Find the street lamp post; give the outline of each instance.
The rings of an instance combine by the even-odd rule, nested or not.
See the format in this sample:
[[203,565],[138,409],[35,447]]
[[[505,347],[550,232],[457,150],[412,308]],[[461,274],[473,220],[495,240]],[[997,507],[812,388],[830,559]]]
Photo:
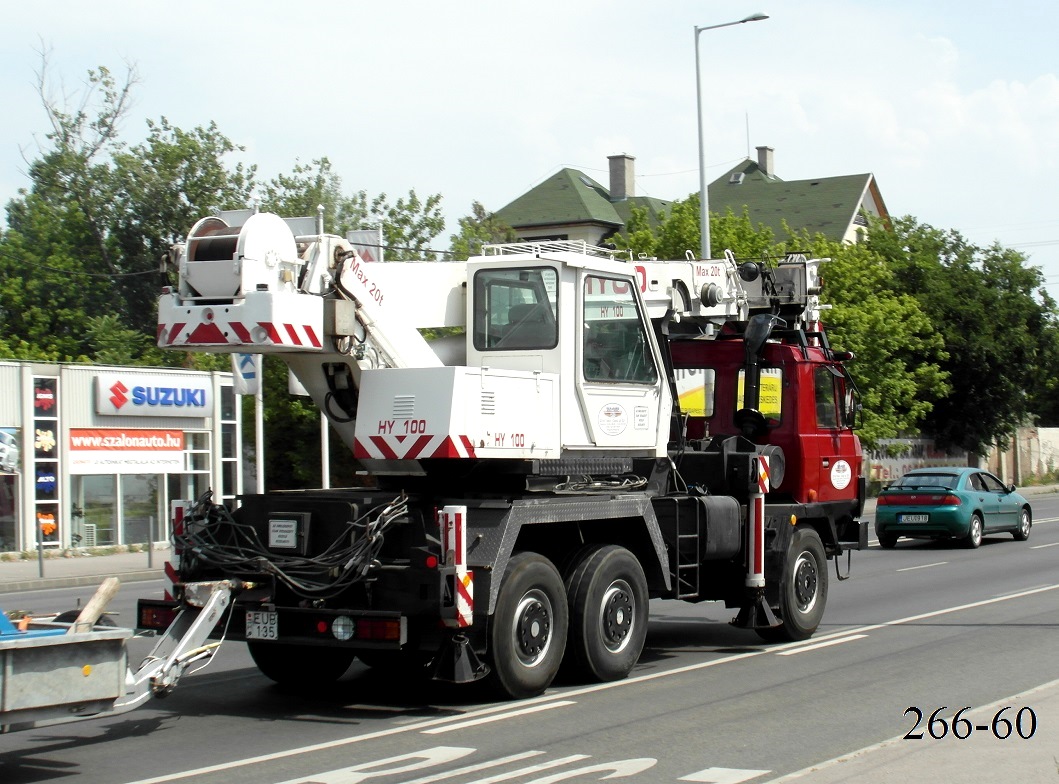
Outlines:
[[756,13],[739,20],[721,24],[695,27],[695,53],[698,131],[700,188],[700,251],[702,259],[707,260],[711,258],[709,215],[704,146],[700,58],[699,53],[699,34],[704,31],[768,19],[768,15],[761,13]]

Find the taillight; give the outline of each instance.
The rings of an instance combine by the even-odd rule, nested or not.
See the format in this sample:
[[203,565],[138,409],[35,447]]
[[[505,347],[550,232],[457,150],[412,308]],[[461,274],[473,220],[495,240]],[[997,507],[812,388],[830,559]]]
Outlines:
[[962,504],[961,498],[953,494],[927,494],[918,493],[914,494],[892,494],[879,496],[877,500],[877,506],[897,505],[904,506],[958,506]]

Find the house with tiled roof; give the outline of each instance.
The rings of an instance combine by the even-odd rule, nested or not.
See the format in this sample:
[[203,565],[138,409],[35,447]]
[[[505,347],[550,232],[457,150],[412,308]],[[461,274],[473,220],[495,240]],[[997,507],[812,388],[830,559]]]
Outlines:
[[583,241],[591,245],[604,245],[615,233],[623,230],[635,207],[647,209],[649,220],[656,221],[660,215],[668,210],[672,202],[650,197],[635,196],[634,157],[622,154],[609,157],[610,188],[605,187],[576,169],[564,168],[496,212],[496,217],[514,229],[521,239],[526,241],[569,240]]
[[794,231],[807,230],[810,235],[821,234],[831,240],[851,243],[858,241],[858,232],[867,226],[867,215],[887,222],[889,216],[873,175],[868,173],[785,181],[776,176],[773,147],[757,147],[757,162],[748,158],[738,164],[708,186],[708,206],[713,214],[723,214],[728,210],[739,217],[746,210],[754,227],[761,224],[769,228],[779,242],[789,236],[782,226],[785,221]]
[[[757,147],[758,160],[745,159],[709,185],[709,208],[713,214],[723,214],[729,209],[738,216],[746,209],[754,226],[762,224],[771,229],[777,241],[787,238],[783,221],[796,231],[806,230],[812,235],[819,233],[835,241],[857,242],[859,230],[868,224],[865,215],[887,220],[889,216],[872,173],[785,181],[775,175],[774,152],[771,147]],[[671,207],[672,201],[635,195],[635,157],[623,154],[609,157],[610,188],[606,188],[576,169],[564,168],[496,212],[497,217],[516,231],[522,241],[581,240],[594,245],[604,245],[615,233],[623,231],[634,207],[645,208],[652,223]]]

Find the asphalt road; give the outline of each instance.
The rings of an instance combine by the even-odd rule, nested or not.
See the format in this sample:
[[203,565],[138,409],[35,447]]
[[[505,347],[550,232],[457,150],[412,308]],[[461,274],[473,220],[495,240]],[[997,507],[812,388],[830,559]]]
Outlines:
[[[916,777],[944,781],[1059,781],[1059,725],[1059,702],[1037,687],[1059,683],[1059,497],[1033,498],[1036,522],[1030,541],[1016,544],[1009,535],[989,536],[978,551],[903,540],[895,550],[854,553],[852,579],[839,583],[832,577],[824,625],[807,644],[761,645],[756,635],[726,625],[732,613],[717,605],[654,601],[647,648],[631,678],[617,683],[589,686],[561,683],[533,701],[494,703],[479,689],[396,681],[356,664],[343,681],[323,695],[279,689],[257,673],[240,643],[226,645],[206,670],[187,676],[174,695],[122,716],[0,736],[0,782],[19,784],[75,777],[79,784],[148,782],[333,784],[455,781],[461,784],[512,781],[520,784],[620,779],[635,782],[841,781],[842,758],[879,747],[927,750]],[[62,609],[91,590],[27,592],[4,602],[28,610]],[[160,583],[126,584],[112,607],[131,621],[136,595],[159,595]],[[909,774],[879,763],[858,782],[907,781]],[[931,761],[956,748],[967,775],[930,769]],[[954,739],[953,714],[966,706],[959,728],[971,737]],[[1009,719],[1014,731],[1002,741],[992,735]],[[132,645],[134,660],[150,647],[138,639]]]

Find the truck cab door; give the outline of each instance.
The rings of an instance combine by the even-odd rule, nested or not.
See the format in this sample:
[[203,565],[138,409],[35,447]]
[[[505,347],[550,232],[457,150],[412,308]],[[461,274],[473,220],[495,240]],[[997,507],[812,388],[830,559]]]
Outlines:
[[[580,296],[580,344],[576,353],[579,379],[577,385],[585,428],[591,444],[598,448],[627,448],[638,451],[644,448],[656,448],[659,442],[660,422],[664,423],[664,447],[668,437],[670,400],[663,392],[663,375],[660,371],[661,359],[631,281],[588,273],[582,276]],[[667,408],[664,413],[661,408],[664,401]]]
[[857,488],[856,481],[860,470],[859,455],[855,437],[846,418],[852,408],[845,403],[843,376],[841,371],[830,365],[815,365],[813,369],[813,410],[810,414],[813,426],[809,431],[815,434],[809,439],[816,445],[805,458],[813,464],[807,466],[808,479],[812,482],[812,473],[818,474],[815,484],[820,502],[847,499],[856,496]]

